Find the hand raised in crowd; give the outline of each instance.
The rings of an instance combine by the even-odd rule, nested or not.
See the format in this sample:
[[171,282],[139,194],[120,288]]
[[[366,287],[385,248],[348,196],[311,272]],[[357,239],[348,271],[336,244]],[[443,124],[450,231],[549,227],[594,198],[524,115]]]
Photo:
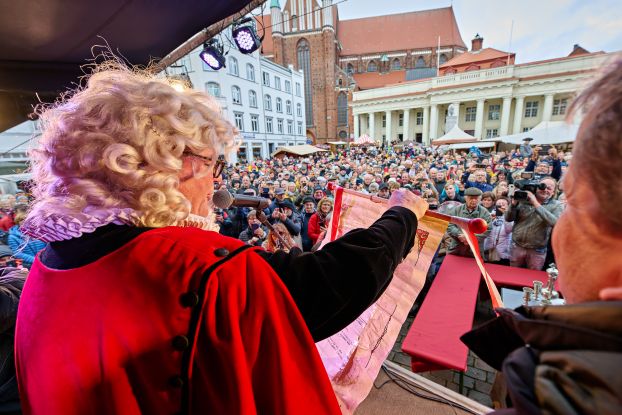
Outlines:
[[280,217],[280,210],[279,208],[275,208],[272,213],[271,216],[273,219],[279,219]]
[[399,189],[393,192],[388,202],[389,207],[397,206],[401,206],[409,209],[420,219],[424,216],[428,208],[428,204],[425,200],[411,192],[407,190],[403,189]]
[[279,210],[279,214],[278,216],[281,221],[283,221],[287,220],[287,216],[283,209],[277,209]]

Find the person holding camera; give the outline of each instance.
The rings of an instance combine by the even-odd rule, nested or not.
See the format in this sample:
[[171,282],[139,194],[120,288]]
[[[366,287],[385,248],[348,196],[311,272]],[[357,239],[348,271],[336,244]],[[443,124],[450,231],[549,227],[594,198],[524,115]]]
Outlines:
[[238,239],[250,245],[257,246],[261,246],[268,234],[267,228],[263,226],[257,217],[257,213],[255,210],[251,210],[247,215],[248,226],[245,230],[240,233]]
[[535,270],[541,270],[545,263],[548,242],[553,228],[563,211],[563,205],[553,198],[556,190],[556,180],[551,177],[546,177],[540,181],[538,186],[534,185],[522,185],[523,190],[517,191],[512,195],[510,208],[505,215],[506,222],[514,222],[510,252],[510,264],[514,267],[524,267]]

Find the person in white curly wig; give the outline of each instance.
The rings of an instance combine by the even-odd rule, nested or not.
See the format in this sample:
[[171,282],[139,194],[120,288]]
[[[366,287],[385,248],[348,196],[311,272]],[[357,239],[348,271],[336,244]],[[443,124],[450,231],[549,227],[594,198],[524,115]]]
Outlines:
[[179,92],[166,80],[113,63],[97,68],[84,87],[41,112],[42,136],[32,155],[35,201],[22,228],[24,233],[50,243],[34,260],[21,300],[16,331],[16,369],[24,414],[147,414],[196,413],[235,414],[339,414],[340,409],[314,343],[344,328],[373,303],[386,287],[395,268],[413,246],[418,219],[427,206],[409,192],[396,192],[389,209],[371,228],[348,234],[314,254],[278,252],[269,256],[259,248],[208,230],[213,226],[212,192],[224,162],[220,157],[236,150],[236,131],[207,94],[187,89]]

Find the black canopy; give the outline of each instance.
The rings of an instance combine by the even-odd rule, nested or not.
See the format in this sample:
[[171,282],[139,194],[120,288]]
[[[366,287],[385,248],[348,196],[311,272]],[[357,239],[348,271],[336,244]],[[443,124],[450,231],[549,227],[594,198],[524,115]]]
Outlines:
[[18,0],[0,2],[0,132],[26,120],[28,114],[32,112],[32,105],[38,102],[37,94],[43,102],[52,102],[59,93],[72,86],[83,73],[79,67],[94,57],[90,49],[95,45],[108,44],[112,50],[126,58],[132,64],[148,64],[150,60],[164,57],[201,30],[238,12],[250,4],[252,0],[72,0]]

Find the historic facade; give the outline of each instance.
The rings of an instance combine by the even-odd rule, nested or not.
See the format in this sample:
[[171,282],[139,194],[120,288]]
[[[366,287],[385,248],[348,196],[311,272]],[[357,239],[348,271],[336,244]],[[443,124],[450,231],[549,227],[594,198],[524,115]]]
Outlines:
[[[572,98],[611,55],[603,52],[590,53],[575,45],[575,49],[566,57],[514,65],[512,54],[510,66],[483,66],[488,62],[496,62],[499,57],[488,59],[488,54],[478,57],[478,53],[469,53],[470,59],[463,59],[468,54],[459,55],[454,62],[450,61],[440,68],[457,68],[445,75],[426,79],[401,83],[363,91],[354,92],[352,106],[354,117],[354,136],[367,134],[379,142],[411,140],[428,144],[445,133],[444,128],[448,107],[454,103],[459,128],[479,139],[489,138],[527,131],[543,121],[563,121]],[[507,59],[507,53],[502,52],[503,60]],[[475,70],[481,64],[484,68]]]
[[354,91],[378,87],[411,79],[418,79],[436,75],[437,67],[466,51],[451,7],[424,11],[340,21],[337,6],[330,0],[286,0],[282,8],[277,0],[272,0],[270,4],[270,14],[257,18],[259,28],[264,27],[265,36],[262,47],[262,55],[285,67],[290,64],[304,72],[305,84],[307,137],[317,143],[354,137],[353,118],[349,109]]

